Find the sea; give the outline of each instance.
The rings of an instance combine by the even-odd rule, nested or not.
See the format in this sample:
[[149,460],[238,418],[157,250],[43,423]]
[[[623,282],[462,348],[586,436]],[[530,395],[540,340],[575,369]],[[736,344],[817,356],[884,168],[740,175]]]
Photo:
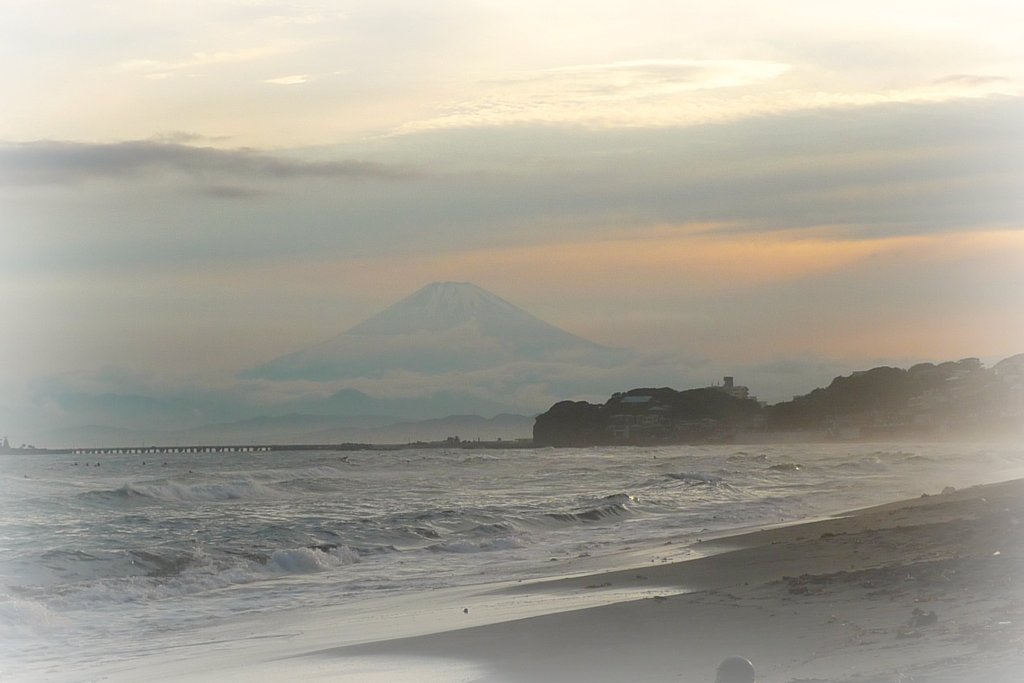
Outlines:
[[[298,656],[324,648],[562,609],[556,599],[504,601],[483,588],[697,556],[701,540],[740,530],[817,518],[865,506],[1024,476],[1024,444],[836,443],[552,449],[432,449],[153,454],[0,454],[0,681],[130,680],[134,678],[198,680],[219,666],[222,680],[262,659]],[[564,608],[636,596],[594,590]]]

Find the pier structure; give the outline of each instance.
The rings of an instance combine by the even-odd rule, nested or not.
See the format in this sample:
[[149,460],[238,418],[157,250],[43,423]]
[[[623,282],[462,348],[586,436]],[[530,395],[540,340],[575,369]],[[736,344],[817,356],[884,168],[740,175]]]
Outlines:
[[230,453],[267,452],[280,449],[280,446],[262,445],[239,445],[237,446],[152,446],[130,447],[98,447],[62,449],[64,453],[88,455],[97,454],[125,455],[138,454],[178,454],[201,453]]
[[420,449],[454,448],[465,449],[523,449],[534,448],[532,440],[522,439],[514,441],[455,441],[450,439],[443,441],[406,443],[402,444],[337,443],[331,444],[267,444],[227,445],[121,446],[51,448],[38,448],[34,446],[25,446],[18,448],[0,449],[0,455],[26,454],[31,455],[134,455],[161,454],[168,455],[246,453],[258,453],[296,451],[393,451],[411,448]]

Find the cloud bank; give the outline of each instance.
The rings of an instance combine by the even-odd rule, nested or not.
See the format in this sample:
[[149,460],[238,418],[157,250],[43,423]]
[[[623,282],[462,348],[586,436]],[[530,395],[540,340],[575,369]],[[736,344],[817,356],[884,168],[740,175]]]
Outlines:
[[413,170],[369,161],[308,161],[278,156],[250,149],[222,149],[211,147],[197,147],[173,142],[153,141],[130,141],[114,143],[89,143],[45,140],[33,142],[0,144],[0,183],[10,185],[64,184],[106,178],[125,179],[142,174],[171,173],[197,177],[228,175],[261,179],[280,180],[311,178],[350,179],[407,179],[415,176]]

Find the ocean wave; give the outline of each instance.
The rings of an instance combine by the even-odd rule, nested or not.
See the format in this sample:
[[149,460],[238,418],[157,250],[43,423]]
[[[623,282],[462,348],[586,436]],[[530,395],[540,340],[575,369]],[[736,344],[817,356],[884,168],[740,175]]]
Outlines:
[[892,459],[899,459],[912,457],[916,455],[915,453],[901,450],[891,451],[879,450],[881,451],[875,451],[869,454],[870,457]]
[[143,566],[134,564],[125,552],[94,549],[89,552],[71,548],[53,548],[44,550],[34,557],[22,552],[21,563],[25,569],[22,577],[37,586],[54,586],[74,582],[86,582],[105,577],[120,577],[144,575],[147,571]]
[[304,467],[271,470],[264,473],[262,479],[269,486],[276,489],[280,489],[293,493],[328,493],[344,489],[351,485],[352,471],[343,469],[333,465],[323,464],[317,464]]
[[855,475],[862,472],[883,472],[889,469],[890,465],[882,458],[875,455],[867,455],[854,460],[850,460],[836,463],[831,468],[835,470],[846,473],[851,473]]
[[913,452],[898,450],[889,451],[883,450],[854,454],[848,459],[833,464],[834,469],[851,472],[864,471],[874,472],[887,470],[894,466],[898,466],[906,464],[926,464],[932,460],[926,456],[920,456]]
[[782,472],[791,472],[800,471],[804,468],[802,464],[791,462],[772,464],[768,469],[773,471]]
[[564,512],[546,513],[544,517],[560,522],[566,523],[595,522],[611,517],[623,516],[627,513],[627,509],[625,505],[616,503],[592,508],[576,512]]
[[521,533],[511,533],[495,537],[483,538],[458,538],[442,543],[429,546],[428,550],[435,552],[466,554],[523,548],[530,544],[529,537]]
[[717,475],[707,473],[695,472],[682,472],[678,473],[667,473],[665,476],[670,479],[684,482],[688,484],[699,486],[708,486],[715,487],[728,485],[722,477]]
[[336,478],[319,478],[301,477],[275,482],[274,487],[300,494],[309,493],[323,494],[346,490],[349,485],[347,480]]
[[418,526],[414,527],[404,527],[399,530],[427,539],[439,539],[440,535],[438,531],[429,527]]
[[270,486],[246,479],[220,483],[188,483],[166,480],[145,483],[141,482],[127,483],[115,489],[94,490],[78,494],[81,499],[104,502],[123,503],[155,501],[170,502],[211,502],[277,498],[283,494]]
[[31,582],[36,588],[49,586],[58,590],[76,584],[84,584],[105,579],[140,578],[164,578],[178,575],[205,560],[202,548],[154,547],[153,548],[110,551],[95,550],[88,552],[76,549],[55,548],[44,551],[38,557],[37,569],[46,569],[45,573],[37,570],[31,577]]
[[627,516],[630,512],[630,504],[638,501],[635,497],[625,493],[617,493],[597,499],[594,503],[573,511],[544,513],[542,517],[547,520],[551,520],[564,524],[592,523],[601,521],[609,518]]
[[184,552],[178,551],[170,552],[166,551],[162,553],[138,549],[128,551],[131,564],[140,568],[149,577],[173,576],[181,573],[195,562],[196,556],[195,552]]
[[67,620],[63,617],[37,601],[10,596],[0,596],[0,639],[7,641],[12,641],[20,639],[37,638],[50,633],[56,628],[66,625]]
[[189,552],[172,549],[131,550],[121,558],[125,567],[140,568],[142,573],[130,574],[126,571],[106,571],[104,575],[54,585],[25,587],[18,590],[27,596],[42,603],[45,609],[52,607],[61,610],[87,609],[113,604],[122,604],[195,595],[236,585],[245,585],[289,575],[306,575],[327,572],[360,563],[363,557],[359,550],[341,544],[249,552],[221,550],[210,552],[198,547]]
[[322,549],[322,547],[292,549],[275,551],[269,555],[264,565],[268,570],[276,573],[301,574],[316,573],[360,562],[360,555],[349,547],[341,545]]
[[737,451],[726,458],[727,462],[734,463],[767,462],[768,457],[766,453],[751,454],[745,451]]
[[345,471],[329,465],[317,465],[301,469],[299,472],[306,476],[324,478],[340,478],[348,476]]

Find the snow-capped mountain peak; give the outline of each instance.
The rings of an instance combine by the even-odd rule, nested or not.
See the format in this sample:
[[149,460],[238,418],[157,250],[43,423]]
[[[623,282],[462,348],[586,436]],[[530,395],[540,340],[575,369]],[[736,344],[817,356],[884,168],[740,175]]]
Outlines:
[[531,320],[541,322],[526,312],[495,295],[471,283],[453,282],[436,282],[426,286],[349,330],[350,334],[368,335],[373,334],[400,334],[423,330],[434,330],[449,329],[469,322],[506,320],[524,322]]
[[438,282],[426,286],[338,336],[315,346],[280,357],[245,373],[247,377],[273,379],[333,380],[342,378],[379,377],[398,371],[430,375],[456,371],[473,371],[521,362],[558,360],[595,354],[606,356],[615,352],[545,322],[490,292],[470,283]]

